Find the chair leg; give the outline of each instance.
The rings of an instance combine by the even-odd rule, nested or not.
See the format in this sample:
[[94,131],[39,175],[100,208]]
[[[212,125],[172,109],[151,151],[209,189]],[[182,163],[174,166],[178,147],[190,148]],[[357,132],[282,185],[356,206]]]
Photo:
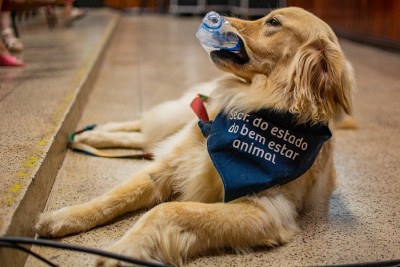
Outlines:
[[50,29],[54,29],[57,24],[57,17],[54,6],[46,6],[46,17],[49,28]]
[[11,17],[12,25],[14,32],[15,36],[18,38],[20,37],[16,21],[17,13],[15,10],[11,10]]

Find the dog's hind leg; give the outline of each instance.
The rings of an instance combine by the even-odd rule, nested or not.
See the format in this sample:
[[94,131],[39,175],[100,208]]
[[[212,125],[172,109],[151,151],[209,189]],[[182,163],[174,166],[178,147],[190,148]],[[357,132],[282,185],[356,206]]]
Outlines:
[[134,120],[136,121],[118,122],[113,122],[102,124],[96,127],[96,130],[110,132],[140,132],[142,127],[142,125],[141,120]]
[[75,141],[87,144],[96,148],[135,148],[142,149],[146,147],[147,143],[145,136],[141,132],[142,124],[141,120],[136,120],[134,121],[124,122],[108,123],[97,126],[94,130],[88,131],[83,132],[75,136]]
[[99,148],[135,148],[142,149],[146,147],[148,142],[143,133],[137,132],[121,132],[107,131],[93,130],[91,131],[87,131],[75,136],[75,141],[87,144],[94,147]]
[[156,182],[152,177],[152,173],[159,172],[160,164],[156,163],[152,163],[134,175],[132,179],[126,181],[103,195],[96,198],[84,204],[66,207],[56,211],[41,214],[36,226],[37,232],[40,236],[49,237],[59,237],[74,233],[83,232],[108,222],[114,218],[127,212],[149,207],[169,197],[171,192],[167,184],[163,184],[163,187],[158,186]]

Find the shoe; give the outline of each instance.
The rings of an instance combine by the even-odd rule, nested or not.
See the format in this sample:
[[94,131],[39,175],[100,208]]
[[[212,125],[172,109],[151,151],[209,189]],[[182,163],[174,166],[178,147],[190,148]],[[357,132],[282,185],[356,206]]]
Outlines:
[[87,11],[82,9],[77,8],[73,8],[71,11],[70,15],[69,15],[65,18],[64,25],[66,27],[71,27],[75,21],[80,19],[87,15]]
[[17,67],[22,67],[26,65],[24,62],[13,56],[9,55],[0,55],[0,66]]
[[18,52],[22,51],[24,47],[22,43],[19,39],[15,37],[14,31],[10,28],[8,28],[1,31],[1,36],[4,43],[7,48],[10,52]]

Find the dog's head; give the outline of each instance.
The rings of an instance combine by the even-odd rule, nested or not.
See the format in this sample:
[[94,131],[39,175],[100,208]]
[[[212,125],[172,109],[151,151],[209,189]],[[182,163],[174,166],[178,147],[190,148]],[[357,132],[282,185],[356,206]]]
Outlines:
[[264,91],[270,90],[269,98],[274,94],[276,103],[269,103],[298,115],[300,121],[326,122],[343,110],[349,114],[351,110],[351,93],[353,85],[353,79],[352,68],[345,58],[340,48],[337,38],[331,28],[324,22],[312,14],[300,8],[290,7],[273,11],[263,18],[253,21],[247,21],[234,18],[226,18],[232,27],[232,32],[238,34],[241,44],[241,51],[237,53],[222,50],[211,52],[210,56],[215,65],[222,70],[232,73],[251,83],[257,74],[262,74],[266,76],[269,82]]

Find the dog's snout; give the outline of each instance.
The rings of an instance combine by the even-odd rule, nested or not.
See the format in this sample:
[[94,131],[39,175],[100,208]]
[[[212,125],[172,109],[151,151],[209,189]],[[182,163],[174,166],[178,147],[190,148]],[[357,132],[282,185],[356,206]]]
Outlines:
[[240,29],[245,28],[243,26],[246,21],[236,18],[230,17],[225,17],[225,19],[229,22],[230,26],[231,26],[236,29],[238,30],[242,30]]

